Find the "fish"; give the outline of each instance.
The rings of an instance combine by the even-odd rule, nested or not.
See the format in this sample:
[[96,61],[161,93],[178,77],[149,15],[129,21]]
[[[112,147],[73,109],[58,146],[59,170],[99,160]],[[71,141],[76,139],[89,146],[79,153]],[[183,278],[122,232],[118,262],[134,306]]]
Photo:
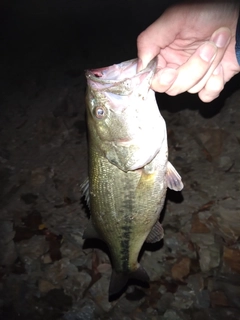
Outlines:
[[168,150],[166,124],[159,110],[155,97],[155,93],[151,88],[151,82],[156,69],[156,59],[152,60],[144,70],[137,72],[137,58],[107,67],[90,70],[86,70],[87,87],[86,100],[86,113],[88,132],[88,146],[89,162],[88,177],[80,187],[90,209],[90,220],[83,234],[84,239],[95,238],[100,239],[107,244],[111,256],[112,272],[109,288],[109,296],[114,296],[126,287],[129,279],[137,279],[143,282],[149,282],[149,277],[146,271],[139,263],[139,254],[144,242],[154,243],[160,241],[164,237],[164,232],[159,220],[165,200],[167,188],[177,191],[182,190],[183,184],[180,176],[168,159]]

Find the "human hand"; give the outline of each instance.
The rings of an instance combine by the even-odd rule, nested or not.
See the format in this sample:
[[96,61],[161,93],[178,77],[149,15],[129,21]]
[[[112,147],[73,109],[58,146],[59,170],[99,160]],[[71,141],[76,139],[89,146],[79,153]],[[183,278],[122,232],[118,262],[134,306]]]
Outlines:
[[186,91],[193,93],[197,93],[202,101],[209,102],[217,98],[227,81],[240,71],[240,67],[237,60],[235,50],[235,42],[236,28],[238,17],[238,6],[237,2],[229,2],[205,2],[200,4],[192,3],[177,5],[170,8],[158,19],[144,31],[140,34],[137,40],[139,61],[138,70],[143,69],[151,59],[158,55],[158,67],[159,71],[156,73],[152,83],[152,87],[155,91],[164,92],[173,96]]

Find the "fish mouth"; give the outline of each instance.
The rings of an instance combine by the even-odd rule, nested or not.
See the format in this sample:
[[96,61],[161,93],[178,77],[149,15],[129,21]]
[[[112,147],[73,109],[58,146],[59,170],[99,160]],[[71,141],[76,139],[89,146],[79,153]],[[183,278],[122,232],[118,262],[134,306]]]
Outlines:
[[112,65],[112,66],[95,69],[88,70],[86,71],[86,75],[88,78],[92,78],[92,80],[97,81],[111,83],[117,82],[133,76],[136,74],[137,63],[137,59],[133,59],[128,61],[127,61],[117,64]]
[[154,58],[154,59],[150,61],[146,68],[137,73],[137,63],[138,59],[134,59],[110,66],[96,69],[86,70],[85,73],[87,79],[92,81],[96,83],[107,84],[115,84],[135,76],[140,76],[147,73],[148,73],[152,71],[153,73],[156,68],[157,62],[157,58]]
[[133,77],[136,73],[137,63],[137,59],[131,59],[133,60],[126,61],[121,63],[106,67],[96,69],[86,70],[85,74],[87,78],[93,81],[103,83],[110,83],[112,84],[118,82],[127,78],[129,78]]

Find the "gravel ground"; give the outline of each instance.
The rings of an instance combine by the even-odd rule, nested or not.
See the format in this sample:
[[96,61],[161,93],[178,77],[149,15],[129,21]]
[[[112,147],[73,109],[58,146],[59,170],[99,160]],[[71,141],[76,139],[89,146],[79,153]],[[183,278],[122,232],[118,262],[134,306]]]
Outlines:
[[131,284],[123,295],[114,301],[108,302],[108,290],[111,267],[106,248],[93,241],[83,243],[82,235],[88,219],[84,205],[81,200],[80,185],[87,176],[87,148],[84,99],[86,83],[83,70],[90,67],[101,67],[136,57],[135,40],[140,31],[159,15],[164,5],[160,8],[157,2],[153,0],[146,8],[146,0],[137,5],[135,0],[112,4],[108,1],[68,2],[63,0],[37,3],[22,1],[22,6],[13,3],[3,6],[2,15],[3,49],[1,53],[0,142],[0,317],[5,320],[18,319],[72,320],[109,319],[113,320],[146,319],[186,320],[239,319],[240,305],[240,147],[240,80],[238,76],[229,83],[219,98],[211,104],[202,104],[196,96],[185,94],[175,97],[157,95],[160,111],[167,122],[170,160],[181,175],[185,186],[181,193],[168,192],[166,204],[161,219],[165,232],[164,240],[160,244],[145,247],[140,261],[152,280],[147,288]]

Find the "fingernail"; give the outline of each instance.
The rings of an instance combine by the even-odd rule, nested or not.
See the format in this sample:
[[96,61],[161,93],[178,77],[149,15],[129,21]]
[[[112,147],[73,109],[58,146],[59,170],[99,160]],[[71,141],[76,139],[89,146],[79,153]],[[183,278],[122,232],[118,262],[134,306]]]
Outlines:
[[217,50],[217,48],[213,43],[207,42],[200,48],[200,56],[202,59],[203,60],[207,62],[211,62],[214,58],[216,54]]
[[147,57],[142,58],[144,59],[139,59],[141,62],[140,68],[141,67],[140,69],[139,67],[139,71],[140,71],[146,68],[148,64],[151,60],[151,58]]
[[158,75],[159,83],[162,85],[168,85],[172,83],[176,76],[176,71],[177,70],[173,69],[168,68],[170,69],[161,70]]
[[216,45],[218,48],[222,48],[226,46],[229,42],[230,38],[229,38],[228,34],[224,33],[222,33],[215,35],[212,39],[212,40]]

